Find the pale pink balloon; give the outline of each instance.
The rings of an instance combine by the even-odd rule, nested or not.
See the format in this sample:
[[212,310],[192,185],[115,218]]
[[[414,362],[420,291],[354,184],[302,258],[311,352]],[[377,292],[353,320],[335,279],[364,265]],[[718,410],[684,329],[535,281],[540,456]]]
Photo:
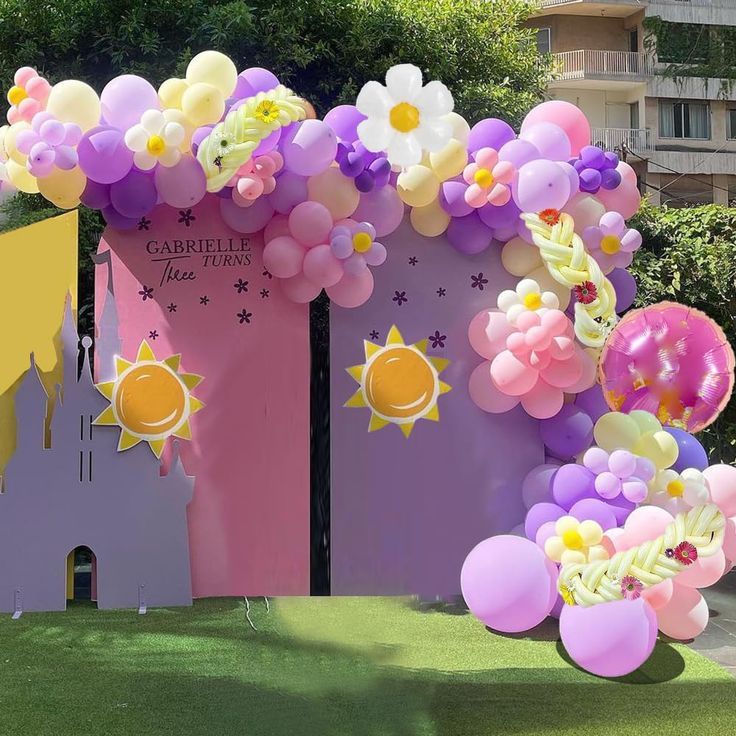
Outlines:
[[280,281],[281,288],[285,295],[292,301],[298,303],[308,303],[318,296],[321,291],[321,287],[316,286],[305,277],[303,273],[300,273],[290,278]]
[[625,545],[625,530],[619,527],[615,527],[606,531],[604,535],[601,543],[608,553],[610,558],[617,552],[627,548]]
[[511,351],[504,351],[493,359],[491,366],[491,374],[494,382],[501,391],[512,396],[521,396],[531,390],[537,382],[538,372],[520,361]]
[[640,595],[656,610],[660,609],[668,603],[672,597],[674,589],[673,583],[671,579],[665,579],[660,583],[648,588],[644,588]]
[[308,250],[303,261],[303,271],[305,276],[313,283],[323,288],[332,286],[338,282],[344,276],[344,269],[342,263],[333,254],[330,246],[326,244],[322,244]]
[[513,329],[503,312],[484,310],[476,315],[471,321],[468,328],[468,338],[473,349],[481,356],[490,360],[505,349],[506,338],[512,333]]
[[575,223],[577,232],[581,232],[587,227],[598,226],[600,217],[605,213],[606,209],[597,198],[592,195],[581,192],[570,199],[563,209],[563,211],[571,215]]
[[658,506],[642,506],[633,510],[626,520],[624,527],[625,537],[619,541],[621,545],[618,549],[628,549],[654,539],[662,535],[669,524],[671,524],[674,520],[671,514]]
[[682,570],[676,577],[677,584],[692,588],[706,588],[716,583],[722,577],[725,572],[726,566],[726,560],[723,550],[719,549],[712,555],[705,557],[701,556],[693,563]]
[[302,244],[309,247],[328,242],[330,232],[333,226],[333,219],[328,209],[318,202],[307,201],[299,204],[289,214],[289,225],[292,236]]
[[598,367],[596,363],[587,352],[578,346],[575,346],[582,370],[580,378],[572,384],[566,387],[566,392],[573,394],[578,394],[592,387],[596,381]]
[[540,378],[535,386],[521,398],[522,405],[526,412],[531,416],[538,419],[548,419],[556,415],[560,410],[564,403],[564,394],[561,390],[550,385]]
[[263,235],[265,244],[277,237],[290,235],[288,224],[288,219],[285,215],[275,214],[266,226]]
[[625,218],[631,218],[638,210],[640,205],[641,197],[637,188],[628,183],[622,183],[619,187],[613,190],[600,189],[596,196],[607,210],[618,212]]
[[32,79],[38,75],[37,71],[33,67],[25,66],[17,69],[14,75],[14,84],[23,87]]
[[723,513],[729,517],[736,516],[736,467],[723,464],[717,464],[709,467],[703,472],[708,482],[710,489],[712,501],[717,504]]
[[619,161],[616,169],[621,176],[623,181],[634,187],[638,186],[636,171],[627,163],[623,161]]
[[290,236],[278,236],[266,244],[263,251],[263,265],[274,276],[285,279],[295,276],[301,272],[305,254],[305,248]]
[[568,360],[560,361],[552,360],[542,373],[542,377],[546,383],[554,387],[562,389],[567,389],[574,384],[581,378],[583,369],[582,361],[577,354]]
[[542,524],[537,531],[535,537],[535,541],[537,545],[544,549],[545,542],[551,537],[556,535],[556,521],[549,521]]
[[722,548],[725,556],[728,561],[736,561],[736,517],[726,518],[726,522],[723,545]]
[[347,308],[353,308],[361,305],[369,299],[374,289],[374,279],[370,269],[366,269],[358,275],[345,274],[341,280],[336,284],[326,289],[328,295],[333,302],[339,306]]
[[590,125],[584,113],[576,106],[571,103],[560,100],[551,100],[538,105],[529,112],[522,123],[521,134],[539,123],[551,123],[560,127],[566,134],[570,142],[572,155],[576,157],[582,147],[591,144],[591,130]]
[[518,397],[510,396],[501,392],[493,383],[490,372],[490,361],[486,361],[475,368],[469,378],[468,390],[472,401],[482,410],[491,413],[504,413],[515,407],[519,402]]
[[671,638],[686,641],[694,638],[704,631],[709,619],[708,605],[702,595],[696,589],[678,585],[676,582],[673,587],[673,594],[669,602],[656,611],[658,627],[660,631]]

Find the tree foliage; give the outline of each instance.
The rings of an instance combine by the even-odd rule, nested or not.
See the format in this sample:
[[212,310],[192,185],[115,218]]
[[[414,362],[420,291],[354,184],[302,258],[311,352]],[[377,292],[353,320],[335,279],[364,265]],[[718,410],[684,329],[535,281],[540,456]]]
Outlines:
[[[637,307],[665,300],[676,301],[696,308],[706,313],[722,327],[732,345],[736,345],[736,209],[715,205],[681,209],[657,208],[644,205],[632,223],[642,232],[644,244],[634,259],[633,272],[638,284]],[[711,462],[734,462],[736,458],[736,402],[733,398],[716,422],[697,436],[709,450]]]

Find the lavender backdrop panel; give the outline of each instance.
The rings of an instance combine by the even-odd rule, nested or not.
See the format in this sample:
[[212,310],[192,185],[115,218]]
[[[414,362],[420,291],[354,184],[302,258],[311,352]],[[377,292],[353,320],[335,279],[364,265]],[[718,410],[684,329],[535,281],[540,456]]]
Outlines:
[[[467,552],[484,537],[509,530],[524,518],[520,487],[525,474],[545,458],[537,423],[519,407],[503,415],[488,415],[471,403],[467,388],[469,375],[482,359],[472,350],[467,337],[468,323],[480,309],[494,307],[500,290],[515,286],[515,280],[501,266],[499,246],[472,257],[459,255],[443,237],[431,239],[416,234],[406,220],[394,234],[382,240],[390,253],[386,264],[373,270],[376,284],[373,296],[364,306],[354,309],[331,308],[331,434],[332,488],[331,570],[333,594],[391,594],[450,595],[459,592],[460,569]],[[368,434],[369,409],[342,408],[357,386],[344,368],[364,362],[363,338],[383,345],[391,325],[396,324],[408,344],[430,337],[428,354],[447,358],[453,361],[440,377],[454,389],[439,398],[440,422],[418,421],[411,436],[406,440],[395,425]]]

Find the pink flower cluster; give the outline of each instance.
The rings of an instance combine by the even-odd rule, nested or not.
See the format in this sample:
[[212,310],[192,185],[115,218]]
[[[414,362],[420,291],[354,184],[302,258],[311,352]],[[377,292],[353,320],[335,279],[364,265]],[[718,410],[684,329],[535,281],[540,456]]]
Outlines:
[[47,80],[39,75],[36,70],[31,67],[20,67],[14,75],[14,85],[7,94],[7,99],[10,106],[7,113],[7,121],[12,124],[23,121],[30,123],[35,115],[44,109],[52,87]]
[[275,174],[283,168],[284,163],[282,155],[277,151],[272,151],[263,155],[252,158],[240,167],[236,175],[228,182],[228,186],[232,186],[232,198],[235,204],[242,207],[250,207],[261,195],[269,194],[275,190],[276,186]]
[[591,386],[595,378],[595,367],[592,360],[574,340],[573,324],[561,310],[550,309],[543,312],[527,311],[519,316],[515,325],[509,324],[503,313],[483,311],[472,320],[469,329],[470,342],[474,349],[487,360],[474,370],[469,383],[471,398],[481,409],[493,413],[504,413],[520,403],[528,414],[539,419],[546,419],[556,415],[563,406],[564,392],[577,393]]

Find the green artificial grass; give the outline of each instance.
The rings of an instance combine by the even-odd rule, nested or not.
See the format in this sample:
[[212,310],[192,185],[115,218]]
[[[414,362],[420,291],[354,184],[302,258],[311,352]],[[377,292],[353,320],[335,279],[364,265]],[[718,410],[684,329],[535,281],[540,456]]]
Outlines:
[[727,734],[736,732],[736,682],[726,671],[684,646],[659,643],[643,669],[617,681],[593,677],[569,663],[552,626],[542,627],[529,636],[505,637],[490,633],[470,615],[415,610],[407,599],[363,598],[290,598],[276,600],[267,614],[262,598],[251,602],[251,616],[259,631],[249,628],[242,599],[198,600],[192,609],[159,609],[142,616],[130,611],[98,611],[80,604],[58,614],[24,614],[20,620],[0,619],[0,733],[4,736],[142,736],[301,736],[309,733],[324,736],[453,736],[535,734],[601,734],[619,736],[680,733]]

